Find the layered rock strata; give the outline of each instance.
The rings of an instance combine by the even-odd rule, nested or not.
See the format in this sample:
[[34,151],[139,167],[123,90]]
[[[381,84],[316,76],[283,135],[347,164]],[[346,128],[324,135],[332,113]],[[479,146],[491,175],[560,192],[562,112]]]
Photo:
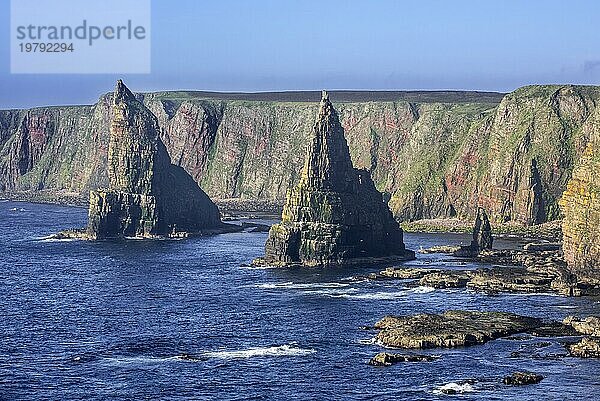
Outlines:
[[580,283],[600,287],[600,113],[596,113],[596,119],[586,127],[591,131],[590,140],[574,171],[560,202],[564,217],[562,226],[563,234],[563,248],[564,256],[570,271]]
[[299,264],[308,266],[325,265],[338,265],[378,260],[404,260],[414,258],[414,252],[405,249],[402,230],[394,219],[380,192],[376,189],[368,171],[353,168],[348,146],[337,114],[325,91],[322,98],[299,183],[289,191],[282,215],[282,222],[271,227],[265,247],[265,258],[256,262],[280,265]]
[[[335,93],[336,106],[349,146],[354,166],[368,169],[377,188],[391,197],[390,207],[396,218],[403,221],[455,217],[468,222],[475,217],[478,205],[485,207],[492,223],[507,221],[529,224],[560,218],[557,203],[588,140],[589,130],[584,130],[600,99],[600,87],[589,86],[554,85],[524,87],[506,95],[469,92],[389,92]],[[317,107],[318,94],[212,94],[189,91],[171,91],[136,95],[158,119],[161,138],[168,149],[172,162],[184,168],[213,199],[234,198],[239,201],[284,200],[286,193],[298,180],[303,161],[303,151]],[[0,111],[0,190],[32,198],[45,192],[58,201],[65,194],[87,197],[90,189],[108,188],[107,161],[112,95],[107,93],[91,106],[66,106]]]
[[218,209],[192,178],[180,167],[173,165],[159,134],[159,129],[156,117],[134,96],[120,79],[114,91],[112,105],[112,119],[108,149],[108,189],[91,190],[90,197],[87,236],[93,239],[128,237],[147,237],[195,232],[223,228]]

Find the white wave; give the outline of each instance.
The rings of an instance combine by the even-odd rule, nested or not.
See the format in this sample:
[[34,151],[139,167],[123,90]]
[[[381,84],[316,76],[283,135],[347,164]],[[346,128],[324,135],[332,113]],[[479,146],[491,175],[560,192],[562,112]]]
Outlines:
[[335,298],[342,298],[364,300],[391,300],[396,299],[403,298],[411,294],[422,294],[429,293],[436,290],[432,287],[421,286],[416,288],[408,289],[403,289],[399,291],[384,291],[368,293],[353,294],[348,292],[336,293],[322,294]]
[[474,392],[476,391],[471,384],[467,383],[461,384],[453,382],[446,384],[435,389],[433,391],[434,394],[448,394],[448,391],[452,391],[458,394],[468,393],[469,392]]
[[242,266],[238,266],[242,269],[251,270],[264,270],[277,269],[281,269],[281,267],[268,265],[252,266],[254,265],[240,265]]
[[[306,349],[298,347],[297,343],[291,343],[278,346],[264,347],[256,347],[243,350],[207,351],[199,354],[193,355],[184,354],[180,355],[165,357],[139,356],[122,356],[106,358],[107,362],[113,364],[151,364],[169,362],[181,362],[179,361],[192,362],[203,361],[210,358],[221,359],[245,359],[255,357],[273,357],[288,356],[293,357],[310,355],[317,351],[313,349]],[[74,359],[79,362],[79,356]]]
[[107,358],[107,362],[115,364],[140,364],[159,363],[179,360],[180,358],[179,356],[169,357],[157,357],[141,356],[137,356],[127,357],[123,356],[121,357],[115,357]]
[[287,356],[304,356],[315,353],[317,350],[300,348],[294,343],[288,344],[278,346],[249,348],[244,350],[220,351],[214,351],[206,352],[202,354],[203,357],[224,359],[242,359],[254,357],[264,357]]
[[436,290],[434,287],[426,286],[419,286],[408,291],[411,292],[419,294],[422,294],[434,292]]
[[35,238],[36,241],[45,242],[45,243],[62,242],[66,242],[81,241],[81,239],[77,238],[53,238],[52,236],[48,236],[48,237]]
[[574,305],[555,305],[556,308],[563,309],[575,309],[578,307]]
[[301,292],[302,295],[315,296],[323,296],[333,298],[338,298],[358,292],[359,290],[355,288],[347,288],[343,289],[333,288],[325,289],[306,290]]
[[14,207],[8,210],[11,210],[9,211],[18,212],[25,212],[26,210],[25,208],[21,208]]
[[257,288],[270,289],[299,289],[322,288],[335,288],[346,287],[350,285],[349,283],[326,282],[322,283],[303,283],[286,282],[282,283],[269,283],[257,284],[253,286]]
[[372,345],[376,343],[375,337],[371,337],[373,338],[365,339],[359,339],[358,342],[359,344],[366,345]]
[[518,295],[525,296],[536,296],[555,297],[563,297],[562,295],[555,293],[535,292],[533,292],[529,293],[526,292],[522,293],[517,293]]

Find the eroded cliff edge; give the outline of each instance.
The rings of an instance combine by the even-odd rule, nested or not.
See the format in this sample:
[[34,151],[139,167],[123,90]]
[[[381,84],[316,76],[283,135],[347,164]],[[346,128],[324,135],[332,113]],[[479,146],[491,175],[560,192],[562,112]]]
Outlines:
[[[444,217],[474,218],[478,205],[487,209],[493,222],[506,221],[534,224],[559,217],[558,201],[588,140],[588,134],[582,127],[594,111],[600,96],[600,87],[566,86],[527,86],[505,96],[498,105],[495,97],[429,95],[370,101],[359,97],[335,104],[347,139],[354,166],[370,171],[377,188],[391,198],[390,207],[397,218],[405,220]],[[312,119],[318,108],[316,103],[302,101],[235,100],[236,95],[220,98],[193,92],[165,92],[135,95],[157,118],[160,136],[173,162],[187,171],[212,198],[284,199],[286,191],[298,180]],[[89,190],[109,184],[106,172],[111,96],[103,95],[94,106],[54,107],[25,110],[0,111],[0,190],[65,192],[86,195]]]
[[562,225],[563,237],[563,253],[570,272],[580,284],[600,288],[600,108],[583,128],[589,133],[590,139],[574,171],[560,202],[564,217]]

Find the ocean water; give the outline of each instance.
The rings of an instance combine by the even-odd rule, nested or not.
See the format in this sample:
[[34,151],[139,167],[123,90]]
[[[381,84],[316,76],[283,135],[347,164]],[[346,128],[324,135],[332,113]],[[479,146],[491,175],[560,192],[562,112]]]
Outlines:
[[[589,298],[564,298],[548,294],[488,296],[463,290],[436,290],[426,287],[409,288],[400,281],[369,281],[358,277],[381,269],[375,265],[345,269],[259,269],[240,266],[262,254],[266,233],[237,233],[182,240],[133,240],[121,242],[54,241],[43,238],[61,229],[85,225],[87,211],[77,208],[1,201],[0,212],[0,400],[373,400],[586,400],[600,400],[600,361],[566,357],[559,338],[500,339],[481,346],[424,352],[441,356],[435,362],[403,363],[383,369],[366,365],[370,357],[383,350],[371,342],[374,332],[362,329],[388,314],[406,314],[461,309],[509,311],[551,319],[561,319],[570,314],[600,314],[600,300]],[[469,242],[467,236],[406,234],[405,242],[413,249],[448,243]],[[503,376],[517,370],[529,370],[546,376],[540,384],[523,387],[506,387],[499,382]],[[419,255],[419,259],[406,265],[453,268],[475,268],[442,255]],[[443,387],[456,389],[460,394],[451,397],[440,392]],[[513,351],[521,351],[521,357],[510,358]],[[515,244],[498,241],[498,246],[511,246]]]

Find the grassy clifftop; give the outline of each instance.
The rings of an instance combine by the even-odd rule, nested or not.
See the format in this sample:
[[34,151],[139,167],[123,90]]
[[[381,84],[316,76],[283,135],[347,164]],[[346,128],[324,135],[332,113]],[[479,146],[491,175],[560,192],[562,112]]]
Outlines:
[[[377,187],[391,198],[390,205],[398,218],[405,220],[456,216],[469,219],[478,204],[486,206],[494,220],[534,223],[558,217],[557,201],[589,137],[582,128],[600,98],[600,87],[554,85],[523,87],[507,95],[469,92],[330,92],[345,131],[354,164],[370,170]],[[162,137],[173,161],[188,171],[212,198],[282,199],[298,178],[305,152],[308,134],[314,122],[319,92],[291,92],[272,94],[219,94],[204,92],[160,92],[138,95],[158,119]],[[105,94],[94,106],[46,108],[16,111],[0,111],[0,190],[40,190],[80,192],[85,195],[89,190],[106,184],[106,151],[109,115],[109,97]]]

